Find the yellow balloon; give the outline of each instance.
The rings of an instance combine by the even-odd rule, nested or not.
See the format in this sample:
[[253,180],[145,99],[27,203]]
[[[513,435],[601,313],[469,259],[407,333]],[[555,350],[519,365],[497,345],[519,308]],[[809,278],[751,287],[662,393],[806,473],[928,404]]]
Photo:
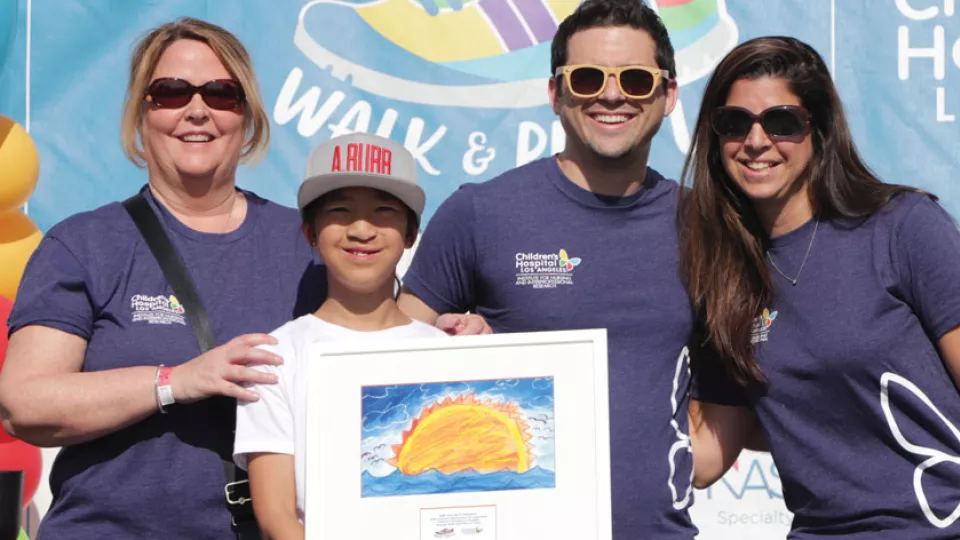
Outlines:
[[30,136],[19,124],[8,118],[0,115],[0,179],[0,214],[19,208],[26,202],[36,187],[39,171],[39,158],[35,145]]
[[0,265],[0,295],[13,301],[27,261],[41,240],[42,234],[35,224],[21,212],[11,212],[4,214],[0,214]]

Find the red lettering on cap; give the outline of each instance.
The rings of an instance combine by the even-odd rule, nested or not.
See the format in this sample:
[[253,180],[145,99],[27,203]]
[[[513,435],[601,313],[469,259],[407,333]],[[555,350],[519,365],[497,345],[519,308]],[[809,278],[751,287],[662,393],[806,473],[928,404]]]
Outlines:
[[[389,149],[371,144],[351,143],[346,146],[346,171],[355,172],[362,172],[386,175],[391,175],[392,153]],[[332,171],[338,171],[342,170],[341,163],[340,147],[338,146],[334,151]]]
[[356,143],[350,143],[347,147],[347,171],[361,171],[362,146]]
[[380,163],[382,174],[391,175],[391,161],[392,153],[390,149],[382,148]]
[[370,145],[366,152],[367,158],[365,164],[367,172],[373,172],[381,175],[381,158],[382,148],[378,146]]
[[340,146],[335,146],[332,161],[331,168],[331,172],[341,171],[341,155]]

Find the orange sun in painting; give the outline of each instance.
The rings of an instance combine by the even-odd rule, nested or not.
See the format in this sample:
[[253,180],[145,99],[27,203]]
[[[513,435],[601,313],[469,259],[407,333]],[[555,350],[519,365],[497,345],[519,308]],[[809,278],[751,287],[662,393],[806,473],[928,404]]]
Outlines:
[[403,432],[402,444],[392,445],[395,456],[387,461],[406,475],[415,475],[434,468],[446,475],[472,468],[481,474],[506,470],[521,473],[529,469],[535,457],[531,451],[529,427],[523,419],[516,403],[500,403],[489,400],[477,400],[472,393],[452,398],[448,397],[423,409],[419,417],[414,420],[409,430]]

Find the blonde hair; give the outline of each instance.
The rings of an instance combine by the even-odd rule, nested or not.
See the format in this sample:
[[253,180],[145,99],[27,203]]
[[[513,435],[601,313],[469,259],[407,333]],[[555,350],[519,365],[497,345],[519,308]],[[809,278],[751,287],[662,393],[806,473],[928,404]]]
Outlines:
[[210,47],[230,74],[239,82],[245,94],[243,109],[245,141],[241,151],[241,161],[246,163],[258,161],[265,153],[269,144],[269,119],[265,111],[250,57],[245,47],[234,35],[219,26],[198,19],[186,17],[163,25],[153,30],[139,41],[135,48],[131,61],[129,79],[121,123],[121,143],[126,155],[136,166],[143,168],[146,164],[145,151],[141,145],[144,104],[144,94],[162,54],[174,42],[185,39],[198,41]]

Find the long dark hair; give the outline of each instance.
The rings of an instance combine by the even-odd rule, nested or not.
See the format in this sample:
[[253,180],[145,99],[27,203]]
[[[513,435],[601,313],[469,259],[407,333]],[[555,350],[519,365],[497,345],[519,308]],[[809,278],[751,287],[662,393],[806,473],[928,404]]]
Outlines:
[[764,378],[753,352],[751,334],[755,320],[772,299],[772,280],[763,256],[770,240],[747,197],[729,177],[722,164],[720,142],[710,126],[710,116],[717,107],[725,105],[731,87],[737,80],[770,77],[782,79],[810,113],[813,154],[806,171],[807,190],[813,212],[823,220],[838,218],[867,218],[903,191],[917,191],[908,187],[883,183],[866,165],[855,148],[836,87],[821,56],[809,45],[789,37],[761,37],[746,42],[733,49],[717,66],[705,89],[690,150],[681,175],[684,186],[692,184],[691,191],[681,190],[680,219],[682,271],[697,321],[690,349],[692,370],[698,370],[704,358],[717,358],[726,372],[742,384],[763,383]]

